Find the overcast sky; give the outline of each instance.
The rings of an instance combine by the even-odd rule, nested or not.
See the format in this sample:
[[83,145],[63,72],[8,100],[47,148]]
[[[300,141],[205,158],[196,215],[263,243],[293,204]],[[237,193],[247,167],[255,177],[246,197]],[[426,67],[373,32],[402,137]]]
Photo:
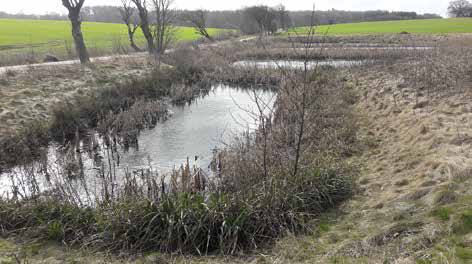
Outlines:
[[[379,9],[393,11],[415,11],[419,13],[435,13],[446,17],[448,2],[451,0],[315,0],[237,0],[176,0],[176,4],[177,8],[194,9],[202,8],[212,10],[220,10],[237,9],[241,7],[258,4],[275,5],[282,3],[290,10],[303,10],[310,9],[315,1],[317,10],[325,10],[333,8],[340,10],[375,10]],[[10,13],[41,14],[49,12],[55,12],[64,13],[65,11],[61,4],[61,0],[0,0],[0,11],[4,11]],[[84,5],[119,5],[120,0],[86,0]]]

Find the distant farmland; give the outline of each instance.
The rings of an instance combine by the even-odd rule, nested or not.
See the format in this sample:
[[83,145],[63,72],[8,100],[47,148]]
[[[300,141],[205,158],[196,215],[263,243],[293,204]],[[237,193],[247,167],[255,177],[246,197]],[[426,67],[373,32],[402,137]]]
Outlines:
[[[344,24],[328,25],[319,26],[316,30],[318,33],[337,34],[385,34],[405,32],[411,33],[426,34],[460,33],[467,33],[472,32],[472,18],[452,18],[448,19],[439,19],[417,20],[384,21],[378,22],[368,22]],[[301,34],[306,33],[307,29],[306,27],[300,27],[290,32]]]
[[[0,19],[0,53],[5,56],[8,53],[14,53],[35,52],[39,54],[50,53],[66,56],[69,49],[74,49],[71,33],[70,23],[66,21],[31,20],[9,19]],[[122,24],[87,22],[82,22],[82,31],[88,47],[92,54],[109,53],[114,53],[112,49],[118,49],[122,47],[129,47],[129,44],[126,26]],[[192,27],[175,27],[175,38],[177,42],[196,40],[200,37]],[[136,42],[145,49],[145,44],[144,39],[139,29],[136,34]],[[223,29],[209,29],[210,34],[216,34]]]

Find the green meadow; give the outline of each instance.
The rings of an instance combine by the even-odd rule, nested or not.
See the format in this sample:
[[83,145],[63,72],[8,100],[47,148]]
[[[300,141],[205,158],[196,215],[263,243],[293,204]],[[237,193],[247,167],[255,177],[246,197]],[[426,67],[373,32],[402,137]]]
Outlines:
[[[25,47],[30,48],[32,45],[37,48],[50,49],[53,47],[59,48],[64,47],[65,43],[72,43],[71,29],[68,21],[25,20],[13,19],[0,19],[0,50],[13,50],[24,49]],[[87,22],[82,22],[82,31],[88,47],[106,49],[112,47],[117,40],[121,41],[121,45],[128,45],[128,38],[126,26],[122,24]],[[177,42],[194,40],[200,37],[192,27],[175,27],[175,38]],[[144,46],[144,39],[139,29],[136,34],[136,41]],[[221,29],[210,29],[210,34],[215,34]]]
[[[433,34],[456,33],[467,33],[472,32],[472,18],[451,18],[447,19],[410,20],[390,21],[353,23],[347,24],[325,25],[317,27],[316,31],[320,33],[335,34],[385,34],[405,32],[421,34]],[[308,27],[300,27],[288,32],[302,34],[307,32]]]

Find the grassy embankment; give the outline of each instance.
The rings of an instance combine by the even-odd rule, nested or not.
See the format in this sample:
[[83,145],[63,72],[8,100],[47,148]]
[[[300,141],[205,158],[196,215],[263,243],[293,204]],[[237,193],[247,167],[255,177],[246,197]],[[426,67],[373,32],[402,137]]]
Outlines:
[[[363,151],[354,155],[350,162],[361,164],[360,191],[355,197],[326,219],[325,229],[320,236],[306,236],[283,239],[266,260],[270,263],[273,259],[288,263],[472,263],[471,192],[472,176],[470,166],[471,135],[470,125],[471,115],[470,94],[471,82],[470,59],[472,55],[470,35],[447,35],[438,40],[435,36],[413,35],[407,37],[421,45],[421,39],[432,38],[425,43],[436,42],[434,49],[426,56],[418,50],[403,53],[404,57],[394,63],[386,63],[350,71],[346,77],[349,86],[353,88],[358,97],[354,109],[359,115],[359,129],[358,139],[362,142]],[[352,36],[339,36],[340,42],[351,43]],[[405,36],[397,34],[383,36],[387,41],[396,36]],[[366,40],[372,41],[373,37],[365,35]],[[377,36],[379,43],[386,43]],[[360,42],[363,38],[356,36]]]
[[[458,33],[472,33],[472,18],[451,18],[447,19],[410,20],[392,21],[368,22],[341,24],[317,26],[316,31],[320,33],[335,34],[386,34],[406,32],[414,34],[435,34]],[[307,32],[307,27],[300,27],[288,32],[291,33],[303,34]]]

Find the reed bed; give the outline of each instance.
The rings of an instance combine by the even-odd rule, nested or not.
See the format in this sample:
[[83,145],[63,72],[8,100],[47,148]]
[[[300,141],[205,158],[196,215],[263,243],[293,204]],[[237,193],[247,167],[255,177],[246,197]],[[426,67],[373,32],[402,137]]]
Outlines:
[[234,55],[241,60],[252,59],[265,60],[269,59],[284,60],[303,60],[307,58],[310,60],[384,60],[396,60],[405,58],[419,53],[425,56],[432,53],[432,50],[427,47],[417,47],[413,46],[407,47],[398,46],[384,47],[356,47],[339,45],[341,46],[331,46],[311,47],[306,53],[306,49],[302,47],[286,48],[288,47],[256,47],[238,52]]

